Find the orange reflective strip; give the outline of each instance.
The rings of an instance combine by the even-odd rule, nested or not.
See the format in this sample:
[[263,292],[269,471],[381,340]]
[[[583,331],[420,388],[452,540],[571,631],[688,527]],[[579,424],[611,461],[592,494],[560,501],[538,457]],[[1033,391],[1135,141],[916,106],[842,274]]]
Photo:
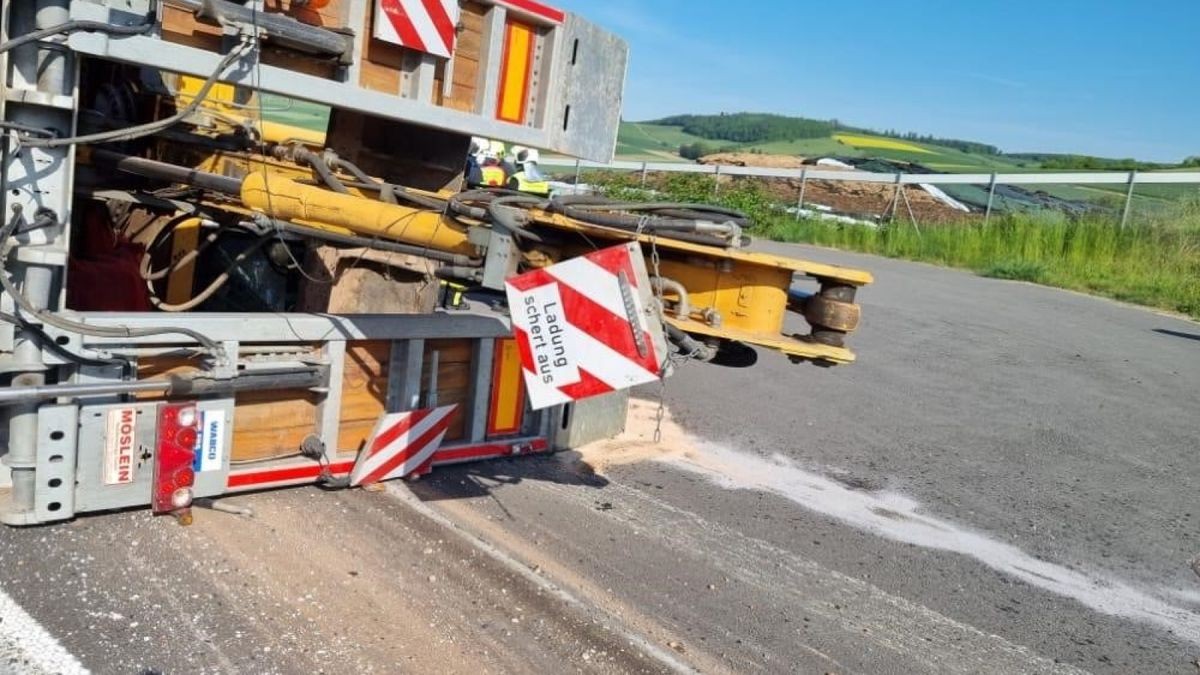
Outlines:
[[505,43],[501,67],[501,78],[496,115],[498,119],[518,124],[524,124],[529,83],[532,66],[534,41],[534,27],[515,21],[508,21],[506,27]]
[[493,374],[488,426],[488,436],[518,433],[521,427],[525,403],[523,376],[518,345],[515,339],[497,339],[494,354]]

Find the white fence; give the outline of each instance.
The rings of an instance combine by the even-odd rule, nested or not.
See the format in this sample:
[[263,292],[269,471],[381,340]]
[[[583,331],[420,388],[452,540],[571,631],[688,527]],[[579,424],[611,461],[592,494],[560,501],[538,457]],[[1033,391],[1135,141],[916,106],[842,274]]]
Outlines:
[[847,170],[831,170],[818,167],[793,169],[693,164],[689,163],[621,161],[599,163],[563,158],[546,158],[541,163],[544,167],[574,167],[577,183],[582,170],[608,170],[640,172],[644,183],[649,172],[710,174],[715,177],[740,176],[800,179],[799,209],[803,207],[805,186],[808,180],[881,183],[898,185],[896,200],[903,194],[900,186],[925,184],[936,185],[989,185],[985,219],[991,216],[996,185],[1039,185],[1062,184],[1101,185],[1128,185],[1121,222],[1123,227],[1127,221],[1136,185],[1167,184],[1200,184],[1200,171],[1058,172],[950,174],[942,173],[883,173]]

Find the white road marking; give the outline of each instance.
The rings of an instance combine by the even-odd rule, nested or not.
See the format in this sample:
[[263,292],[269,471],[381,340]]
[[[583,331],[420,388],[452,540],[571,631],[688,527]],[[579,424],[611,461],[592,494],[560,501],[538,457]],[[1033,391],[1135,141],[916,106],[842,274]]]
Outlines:
[[6,593],[0,589],[0,672],[10,672],[34,675],[67,675],[84,674],[90,672],[48,632]]

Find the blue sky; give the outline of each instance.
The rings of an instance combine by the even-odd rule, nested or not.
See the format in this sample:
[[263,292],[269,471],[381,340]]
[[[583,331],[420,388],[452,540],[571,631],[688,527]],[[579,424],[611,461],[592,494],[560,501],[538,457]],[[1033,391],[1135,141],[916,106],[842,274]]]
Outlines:
[[687,112],[756,111],[839,119],[850,124],[991,142],[1006,151],[1072,152],[1165,161],[1200,154],[1200,0],[644,0],[556,0],[552,4],[587,17],[626,38],[632,50],[623,117],[640,120]]

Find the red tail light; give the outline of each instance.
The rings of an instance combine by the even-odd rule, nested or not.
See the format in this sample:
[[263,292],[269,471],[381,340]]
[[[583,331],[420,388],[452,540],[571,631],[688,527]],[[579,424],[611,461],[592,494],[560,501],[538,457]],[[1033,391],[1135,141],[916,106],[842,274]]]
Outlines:
[[155,513],[173,513],[185,524],[191,520],[190,508],[193,496],[195,450],[200,421],[199,411],[193,403],[179,404],[165,404],[160,407],[158,423],[158,438],[155,458],[152,508]]

